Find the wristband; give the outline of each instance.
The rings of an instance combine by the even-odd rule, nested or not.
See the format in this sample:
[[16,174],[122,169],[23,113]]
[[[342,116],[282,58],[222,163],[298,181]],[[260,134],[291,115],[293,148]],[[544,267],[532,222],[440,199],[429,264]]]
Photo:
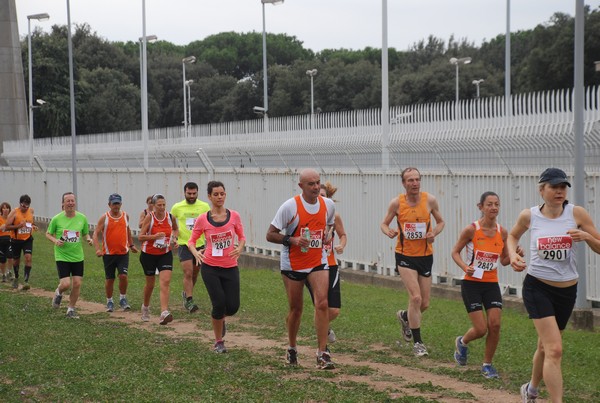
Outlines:
[[285,235],[283,238],[282,243],[284,246],[289,247],[290,245],[290,237],[291,239],[290,235]]

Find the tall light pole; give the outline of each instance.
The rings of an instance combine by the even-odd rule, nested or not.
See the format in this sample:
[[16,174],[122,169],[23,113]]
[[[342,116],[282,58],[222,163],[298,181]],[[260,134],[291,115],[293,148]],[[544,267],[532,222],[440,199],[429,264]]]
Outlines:
[[276,5],[284,3],[284,0],[261,0],[262,6],[262,21],[263,29],[262,33],[263,57],[263,89],[264,127],[264,131],[267,132],[269,131],[268,124],[268,100],[267,67],[267,61],[266,38],[266,33],[265,10],[265,4],[271,4]]
[[34,145],[33,110],[34,112],[33,99],[32,74],[32,52],[31,29],[31,20],[45,21],[49,19],[49,15],[46,13],[36,14],[27,16],[28,22],[28,68],[29,100],[29,161],[30,167],[33,163]]
[[187,116],[188,120],[188,127],[191,126],[192,122],[191,113],[191,100],[192,102],[191,93],[191,84],[195,81],[192,79],[188,80],[186,80],[185,83],[187,90],[187,94],[188,114]]
[[[147,77],[147,43],[150,42],[150,43],[154,42],[158,39],[156,35],[148,35],[139,38],[140,79],[141,99],[141,115],[142,137],[144,148],[144,170],[148,170],[148,139],[149,135],[148,130],[149,130],[148,123],[148,100]],[[145,2],[144,3],[143,9],[144,21],[145,21]],[[143,30],[145,33],[145,22]]]
[[471,63],[472,59],[471,57],[467,57],[459,58],[452,57],[449,61],[451,65],[452,64],[456,66],[456,91],[455,89],[456,96],[455,98],[456,102],[457,106],[458,105],[459,99],[459,65],[462,64],[467,64]]
[[476,86],[476,98],[479,99],[480,97],[480,84],[486,80],[482,79],[477,79],[479,80],[474,80],[473,79],[472,84]]
[[506,108],[505,116],[509,116],[512,115],[511,98],[511,44],[510,21],[510,0],[506,0],[506,23],[505,46],[505,110]]
[[184,126],[185,136],[188,137],[188,127],[187,106],[187,99],[186,76],[186,64],[191,64],[196,62],[196,56],[189,56],[182,59],[183,81],[183,98],[184,120]]
[[70,10],[70,0],[65,1],[67,5],[68,39],[68,49],[69,71],[70,104],[71,141],[72,150],[71,155],[73,193],[77,198],[77,176],[76,163],[77,159],[76,154],[76,126],[75,103],[74,80],[73,53]]
[[310,69],[312,70],[307,70],[306,73],[310,78],[311,86],[311,115],[310,119],[311,125],[311,129],[313,128],[314,108],[314,87],[313,83],[314,77],[315,76],[317,75],[318,71],[317,69]]

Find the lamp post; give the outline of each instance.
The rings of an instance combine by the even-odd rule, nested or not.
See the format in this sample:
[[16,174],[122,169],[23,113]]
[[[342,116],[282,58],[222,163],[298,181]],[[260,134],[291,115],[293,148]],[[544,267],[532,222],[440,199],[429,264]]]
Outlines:
[[70,106],[71,145],[71,157],[73,194],[77,197],[77,176],[76,135],[76,124],[75,101],[74,78],[73,49],[71,25],[70,0],[66,0],[67,8],[67,17],[68,33],[67,37],[68,41],[69,78]]
[[187,89],[187,102],[188,112],[187,116],[188,120],[188,127],[191,126],[192,122],[191,113],[191,100],[192,102],[191,93],[191,84],[195,81],[191,79],[186,81],[185,80],[185,84]]
[[[148,99],[147,76],[147,43],[152,43],[157,41],[157,35],[148,35],[139,38],[139,48],[140,70],[141,117],[142,134],[144,149],[144,169],[148,170]],[[143,12],[145,18],[145,6]]]
[[33,163],[33,140],[34,136],[33,121],[33,98],[32,75],[32,52],[31,29],[31,20],[45,21],[49,19],[49,15],[46,13],[36,14],[27,16],[28,22],[28,64],[29,106],[29,149],[30,153],[29,157],[29,161],[30,167]]
[[263,113],[264,121],[264,131],[267,132],[269,131],[268,124],[268,106],[267,65],[266,35],[265,8],[265,4],[271,4],[276,5],[284,3],[284,0],[261,0],[262,6],[262,21],[263,29],[262,34],[263,56],[263,101],[264,115]]
[[310,78],[311,86],[311,130],[313,127],[314,107],[314,88],[313,84],[314,76],[316,76],[318,71],[317,69],[310,69],[312,70],[307,70],[306,73]]
[[187,106],[187,100],[186,77],[186,64],[196,63],[196,56],[189,56],[182,59],[183,79],[183,98],[184,120],[184,126],[185,136],[188,137],[188,127]]
[[458,104],[459,100],[459,65],[462,64],[467,64],[471,63],[472,59],[473,58],[469,57],[457,58],[453,57],[449,60],[450,64],[456,65],[456,91],[455,89],[456,97],[456,104]]
[[480,79],[478,80],[474,80],[473,79],[472,84],[476,86],[476,98],[479,99],[480,97],[480,84],[485,81],[484,79]]

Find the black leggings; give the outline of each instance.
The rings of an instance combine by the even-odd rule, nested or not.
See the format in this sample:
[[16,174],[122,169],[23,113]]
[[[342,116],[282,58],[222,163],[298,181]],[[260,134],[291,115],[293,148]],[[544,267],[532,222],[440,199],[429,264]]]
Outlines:
[[240,304],[240,289],[239,270],[237,266],[232,268],[224,268],[212,266],[203,263],[201,267],[201,275],[206,288],[212,303],[212,311],[211,315],[213,319],[222,319],[226,316],[231,316],[238,312]]

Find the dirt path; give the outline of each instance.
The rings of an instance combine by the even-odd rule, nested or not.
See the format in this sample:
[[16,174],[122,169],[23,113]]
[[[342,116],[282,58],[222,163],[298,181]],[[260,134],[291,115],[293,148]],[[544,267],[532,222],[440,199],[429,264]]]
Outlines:
[[[329,380],[338,384],[349,381],[366,384],[378,391],[387,391],[391,399],[405,396],[422,397],[436,401],[451,402],[476,402],[497,403],[520,402],[520,396],[497,388],[486,389],[481,385],[464,382],[454,378],[422,370],[391,364],[359,361],[355,356],[335,352],[334,359],[339,366],[367,367],[374,372],[369,375],[352,375],[341,373]],[[227,336],[227,346],[231,349],[240,348],[252,351],[257,354],[274,356],[273,347],[274,341],[246,332],[228,331]],[[196,322],[175,320],[165,327],[161,327],[161,333],[171,337],[193,338],[207,341],[207,349],[211,348],[208,341],[213,339],[212,331],[200,329]],[[151,322],[141,322],[139,311],[124,312],[117,310],[108,319],[125,323],[130,326],[152,332],[157,331],[157,317],[151,317]],[[78,314],[83,315],[105,312],[104,304],[78,300]],[[312,346],[299,346],[298,350],[300,362],[304,367],[311,366],[314,350]],[[30,290],[32,295],[46,298],[50,301],[53,296],[53,292],[34,288]],[[307,371],[298,371],[293,377],[299,379],[308,379],[311,374]],[[424,391],[418,389],[414,384],[426,384],[430,382],[433,386]],[[428,364],[432,367],[443,367],[448,366],[431,360]],[[279,340],[274,343],[284,346],[287,341]],[[463,398],[465,392],[470,393],[474,398]],[[235,316],[227,320],[232,323],[236,322]],[[402,393],[389,392],[402,389]],[[544,400],[538,399],[540,403]]]

